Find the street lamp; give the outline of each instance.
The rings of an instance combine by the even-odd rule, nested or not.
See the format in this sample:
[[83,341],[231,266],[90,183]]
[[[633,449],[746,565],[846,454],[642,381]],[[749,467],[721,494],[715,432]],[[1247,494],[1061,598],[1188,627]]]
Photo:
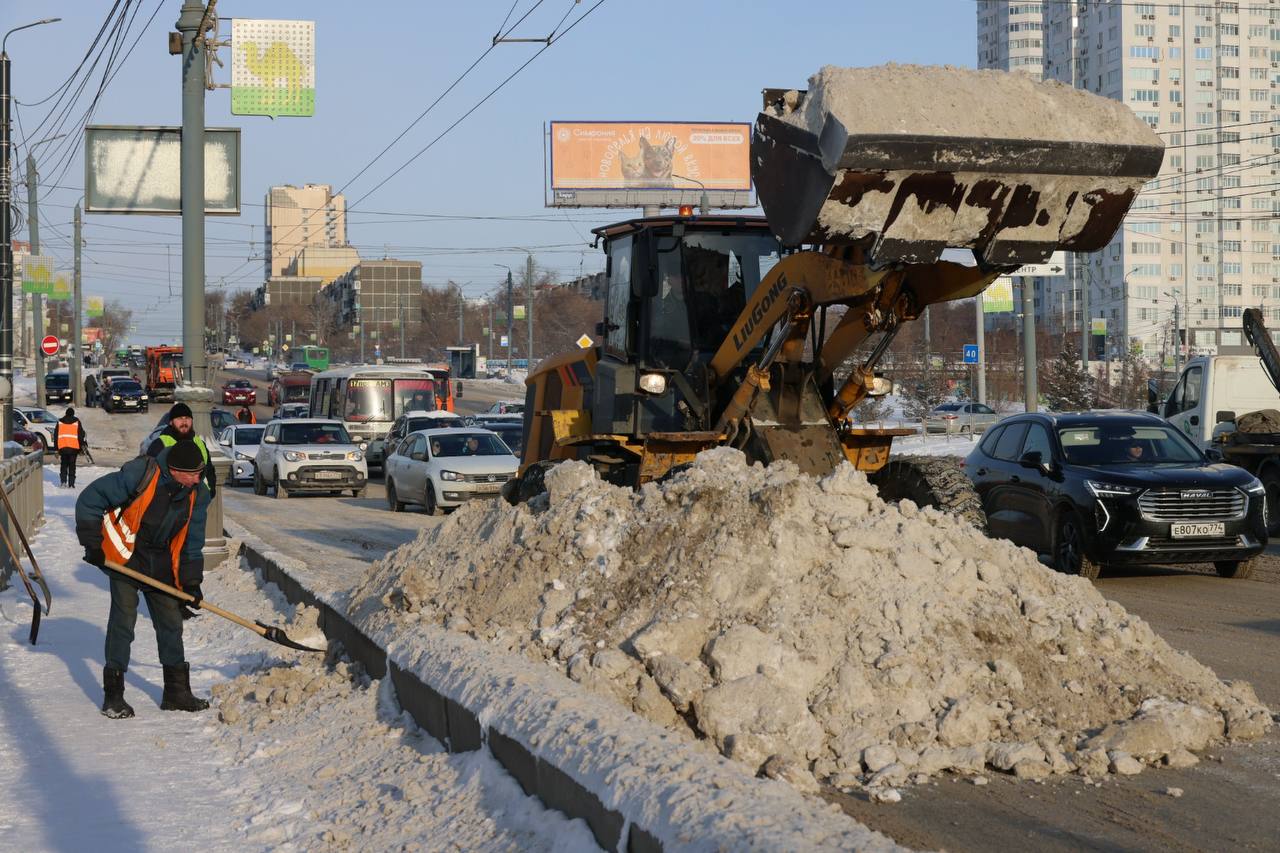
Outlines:
[[8,442],[12,437],[13,380],[13,327],[12,304],[13,282],[12,223],[11,211],[12,197],[11,134],[11,65],[7,52],[7,38],[17,31],[62,20],[60,18],[47,18],[12,28],[0,40],[0,300],[3,304],[0,315],[0,422],[0,438]]

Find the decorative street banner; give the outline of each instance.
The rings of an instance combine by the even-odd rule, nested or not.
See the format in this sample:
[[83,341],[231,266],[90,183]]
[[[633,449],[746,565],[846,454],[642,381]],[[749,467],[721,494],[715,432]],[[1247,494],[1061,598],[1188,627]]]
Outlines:
[[29,294],[47,294],[52,293],[55,270],[55,261],[53,257],[41,255],[28,255],[23,261],[22,282],[22,291]]
[[1013,290],[1011,280],[1005,277],[1001,277],[991,284],[983,294],[983,313],[1000,313],[1013,311]]
[[91,318],[104,316],[104,301],[103,297],[91,296],[87,298],[87,304],[86,315]]
[[747,123],[614,122],[553,122],[550,127],[551,165],[551,186],[553,190],[651,189],[666,190],[749,191],[751,187],[749,149],[751,126]]
[[1091,318],[1091,334],[1097,336],[1105,336],[1107,332],[1107,322],[1106,318]]
[[296,116],[313,116],[315,111],[315,21],[246,19],[233,18],[231,33],[232,64],[231,73],[231,112],[236,115]]
[[72,296],[72,291],[71,284],[65,274],[58,274],[55,279],[52,288],[47,294],[48,298],[52,301],[69,301]]

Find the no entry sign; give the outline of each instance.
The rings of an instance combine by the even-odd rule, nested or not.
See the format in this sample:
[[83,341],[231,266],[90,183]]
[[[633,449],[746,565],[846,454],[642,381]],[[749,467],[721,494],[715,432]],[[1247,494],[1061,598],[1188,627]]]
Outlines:
[[59,339],[53,335],[46,335],[41,342],[41,350],[45,356],[53,356],[58,354],[60,347]]

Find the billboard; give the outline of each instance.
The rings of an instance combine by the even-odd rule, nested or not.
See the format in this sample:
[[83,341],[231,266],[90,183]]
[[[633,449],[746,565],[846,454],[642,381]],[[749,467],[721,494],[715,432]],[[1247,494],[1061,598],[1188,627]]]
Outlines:
[[[156,214],[181,215],[181,128],[157,126],[87,126],[85,130],[85,213]],[[236,128],[205,128],[205,206],[207,215],[240,215],[240,130]]]
[[313,116],[315,111],[315,21],[233,18],[231,24],[231,113],[237,115],[294,116]]
[[1006,277],[1002,276],[990,285],[982,295],[983,313],[1001,313],[1013,311],[1013,293],[1012,282]]
[[553,206],[618,206],[696,204],[704,190],[715,207],[742,207],[751,205],[750,149],[751,129],[750,123],[721,123],[613,121],[595,122],[552,121],[549,134],[549,181]]

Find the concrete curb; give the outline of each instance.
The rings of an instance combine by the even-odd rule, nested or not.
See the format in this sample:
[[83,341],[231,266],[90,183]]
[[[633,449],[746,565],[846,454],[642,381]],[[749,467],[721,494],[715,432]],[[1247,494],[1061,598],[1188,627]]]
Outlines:
[[584,819],[603,849],[646,853],[665,850],[903,850],[892,841],[849,818],[833,806],[805,797],[785,782],[750,778],[738,767],[573,684],[558,673],[528,668],[527,663],[458,634],[424,624],[410,639],[391,634],[369,637],[348,620],[344,601],[327,602],[304,586],[305,563],[275,550],[229,519],[226,534],[242,543],[241,555],[291,602],[318,608],[320,629],[377,678],[390,677],[402,709],[453,753],[486,748],[528,794],[571,817]]

